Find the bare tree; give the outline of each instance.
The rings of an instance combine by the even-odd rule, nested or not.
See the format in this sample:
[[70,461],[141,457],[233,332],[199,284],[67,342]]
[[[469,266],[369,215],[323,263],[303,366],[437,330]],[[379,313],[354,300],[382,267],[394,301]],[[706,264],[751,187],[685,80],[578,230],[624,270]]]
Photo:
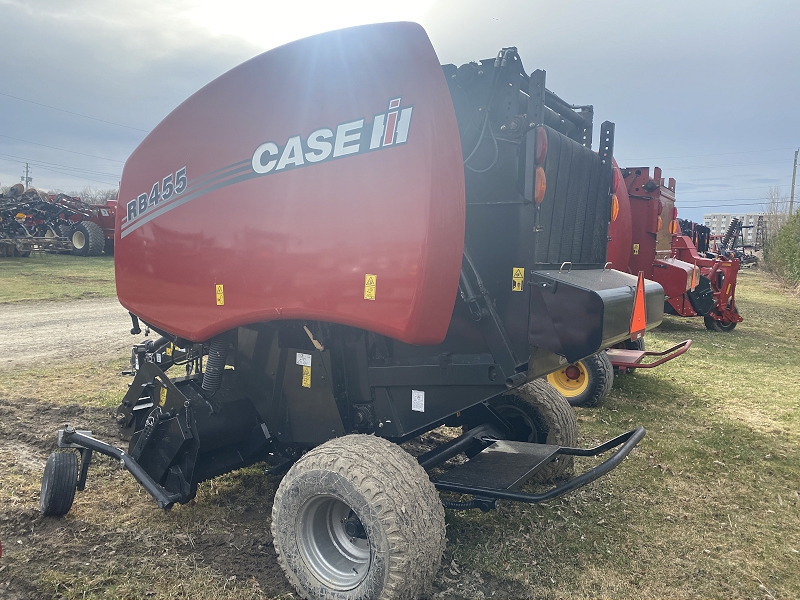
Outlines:
[[770,186],[768,190],[768,194],[763,204],[767,231],[767,240],[776,234],[786,223],[788,219],[788,210],[789,200],[787,196],[782,194],[779,186]]

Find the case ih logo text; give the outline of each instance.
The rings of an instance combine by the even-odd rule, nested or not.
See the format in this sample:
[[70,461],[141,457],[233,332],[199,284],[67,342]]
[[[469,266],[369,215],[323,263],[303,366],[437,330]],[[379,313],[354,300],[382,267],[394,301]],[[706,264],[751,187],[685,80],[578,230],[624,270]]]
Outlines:
[[300,135],[290,137],[282,147],[272,141],[261,144],[255,151],[252,158],[252,168],[255,173],[262,175],[334,159],[353,154],[363,153],[405,143],[408,138],[413,106],[400,108],[401,97],[389,100],[389,109],[387,113],[375,115],[371,125],[365,125],[364,118],[340,124],[334,128],[320,128],[311,132],[304,141]]
[[245,158],[232,164],[198,176],[188,181],[186,166],[152,183],[149,194],[144,191],[126,204],[126,210],[122,217],[120,238],[125,237],[149,221],[187,202],[219,189],[260,176],[292,169],[356,154],[360,154],[406,143],[408,139],[413,106],[401,107],[401,97],[389,100],[388,112],[374,116],[371,124],[365,124],[364,118],[340,124],[331,129],[325,127],[314,130],[304,139],[299,135],[292,136],[281,146],[274,142],[266,142],[258,146],[251,158]]

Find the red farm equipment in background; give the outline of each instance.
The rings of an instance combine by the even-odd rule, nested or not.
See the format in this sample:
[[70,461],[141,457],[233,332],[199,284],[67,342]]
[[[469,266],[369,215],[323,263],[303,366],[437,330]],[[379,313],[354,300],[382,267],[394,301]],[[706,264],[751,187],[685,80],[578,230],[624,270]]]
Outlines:
[[[664,288],[665,298],[681,298],[695,288],[700,277],[700,270],[692,264],[671,256],[668,237],[659,238],[658,233],[662,228],[661,204],[644,195],[660,189],[654,182],[631,184],[625,173],[638,171],[641,176],[641,170],[620,170],[615,163],[608,249],[606,266],[657,282]],[[689,339],[660,352],[646,351],[643,334],[620,342],[611,347],[547,375],[548,382],[559,390],[573,406],[593,407],[601,403],[611,390],[616,373],[629,373],[636,368],[654,368],[685,353],[693,342]],[[670,186],[660,188],[674,206],[674,180],[670,180]],[[665,312],[671,309],[665,300]],[[666,250],[661,249],[664,243],[666,239]]]
[[72,254],[80,256],[95,256],[105,253],[113,256],[117,201],[113,199],[107,200],[105,204],[99,205],[88,204],[78,197],[69,197],[62,194],[48,194],[48,200],[52,202],[58,198],[65,208],[64,212],[60,215],[63,219],[60,229],[60,234],[69,239],[73,246]]
[[660,168],[655,167],[651,178],[649,167],[621,169],[620,174],[626,184],[618,189],[619,216],[610,224],[609,259],[615,268],[632,273],[643,272],[646,277],[660,283],[665,290],[665,313],[687,317],[703,316],[707,329],[713,331],[731,331],[741,320],[735,302],[736,280],[740,264],[739,259],[699,252],[692,237],[684,235],[678,222],[675,200],[675,180],[671,177],[665,185]]

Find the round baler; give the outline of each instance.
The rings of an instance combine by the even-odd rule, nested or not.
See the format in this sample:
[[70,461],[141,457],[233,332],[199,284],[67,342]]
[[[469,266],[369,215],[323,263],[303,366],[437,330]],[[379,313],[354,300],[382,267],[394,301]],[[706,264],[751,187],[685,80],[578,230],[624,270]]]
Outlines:
[[[613,123],[602,124],[600,152],[592,151],[592,107],[575,109],[545,88],[545,72],[526,73],[515,48],[504,48],[496,57],[460,66],[440,64],[423,28],[412,23],[388,23],[321,34],[268,51],[220,76],[181,104],[153,130],[125,163],[114,246],[118,300],[131,312],[135,333],[142,322],[161,336],[132,348],[133,382],[117,410],[117,423],[129,446],[120,450],[70,426],[58,433],[61,449],[80,453],[80,469],[67,460],[49,462],[42,511],[62,515],[73,501],[55,491],[84,486],[92,451],[117,457],[163,509],[193,499],[201,482],[246,465],[266,461],[270,473],[285,473],[273,502],[272,530],[279,563],[301,596],[311,598],[412,598],[428,593],[445,544],[444,508],[490,510],[499,499],[538,503],[585,485],[616,467],[645,434],[640,426],[594,449],[576,449],[577,425],[569,404],[542,376],[630,337],[633,306],[647,305],[646,330],[660,323],[664,300],[662,286],[604,266],[611,206]],[[399,445],[445,424],[464,433],[414,458]],[[596,456],[615,447],[612,457],[572,478],[572,456]],[[529,480],[552,482],[546,492],[532,493],[520,489]],[[457,467],[445,462],[462,452],[470,459]],[[439,492],[467,495],[467,499],[439,498]]]

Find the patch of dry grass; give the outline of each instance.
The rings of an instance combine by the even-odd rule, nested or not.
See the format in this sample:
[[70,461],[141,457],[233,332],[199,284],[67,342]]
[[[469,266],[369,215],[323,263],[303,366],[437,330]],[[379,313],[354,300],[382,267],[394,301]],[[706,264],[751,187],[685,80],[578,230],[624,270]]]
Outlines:
[[88,298],[114,297],[116,293],[114,267],[114,260],[113,256],[81,257],[68,255],[33,253],[29,258],[0,258],[0,304],[4,304],[34,300],[70,300]]
[[657,369],[618,377],[611,395],[599,409],[577,409],[582,443],[604,439],[639,423],[647,428],[648,436],[616,472],[571,496],[538,506],[504,505],[498,512],[485,515],[448,512],[448,558],[467,570],[480,569],[496,577],[523,581],[531,598],[800,598],[800,358],[796,350],[800,332],[800,305],[773,278],[753,270],[742,273],[737,298],[744,321],[731,334],[706,332],[702,320],[667,317],[663,326],[647,337],[648,348],[663,349],[690,336],[695,342],[687,354]]
[[[448,546],[436,583],[437,598],[475,598],[682,598],[787,599],[800,597],[800,359],[796,350],[800,335],[800,305],[769,276],[749,271],[742,273],[738,296],[744,322],[731,333],[707,333],[701,320],[670,318],[646,339],[649,347],[660,350],[690,336],[695,343],[686,355],[659,368],[619,377],[611,396],[597,409],[577,409],[581,444],[588,447],[641,423],[649,435],[622,465],[610,475],[570,495],[538,506],[503,503],[493,513],[447,511]],[[5,397],[17,403],[0,417],[0,536],[9,550],[0,562],[0,594],[4,578],[26,579],[31,598],[286,598],[291,591],[276,563],[269,528],[272,497],[278,480],[265,477],[257,465],[202,484],[195,501],[166,513],[159,511],[144,491],[110,459],[98,457],[91,468],[86,492],[80,493],[72,511],[61,520],[37,517],[39,478],[49,447],[33,433],[19,433],[29,446],[10,439],[24,424],[17,422],[27,406],[38,403],[69,414],[75,403],[86,408],[79,418],[99,424],[109,421],[109,407],[116,406],[130,379],[115,375],[126,365],[124,359],[103,365],[74,365],[0,375],[0,411]],[[579,459],[578,469],[595,464],[589,459]]]

